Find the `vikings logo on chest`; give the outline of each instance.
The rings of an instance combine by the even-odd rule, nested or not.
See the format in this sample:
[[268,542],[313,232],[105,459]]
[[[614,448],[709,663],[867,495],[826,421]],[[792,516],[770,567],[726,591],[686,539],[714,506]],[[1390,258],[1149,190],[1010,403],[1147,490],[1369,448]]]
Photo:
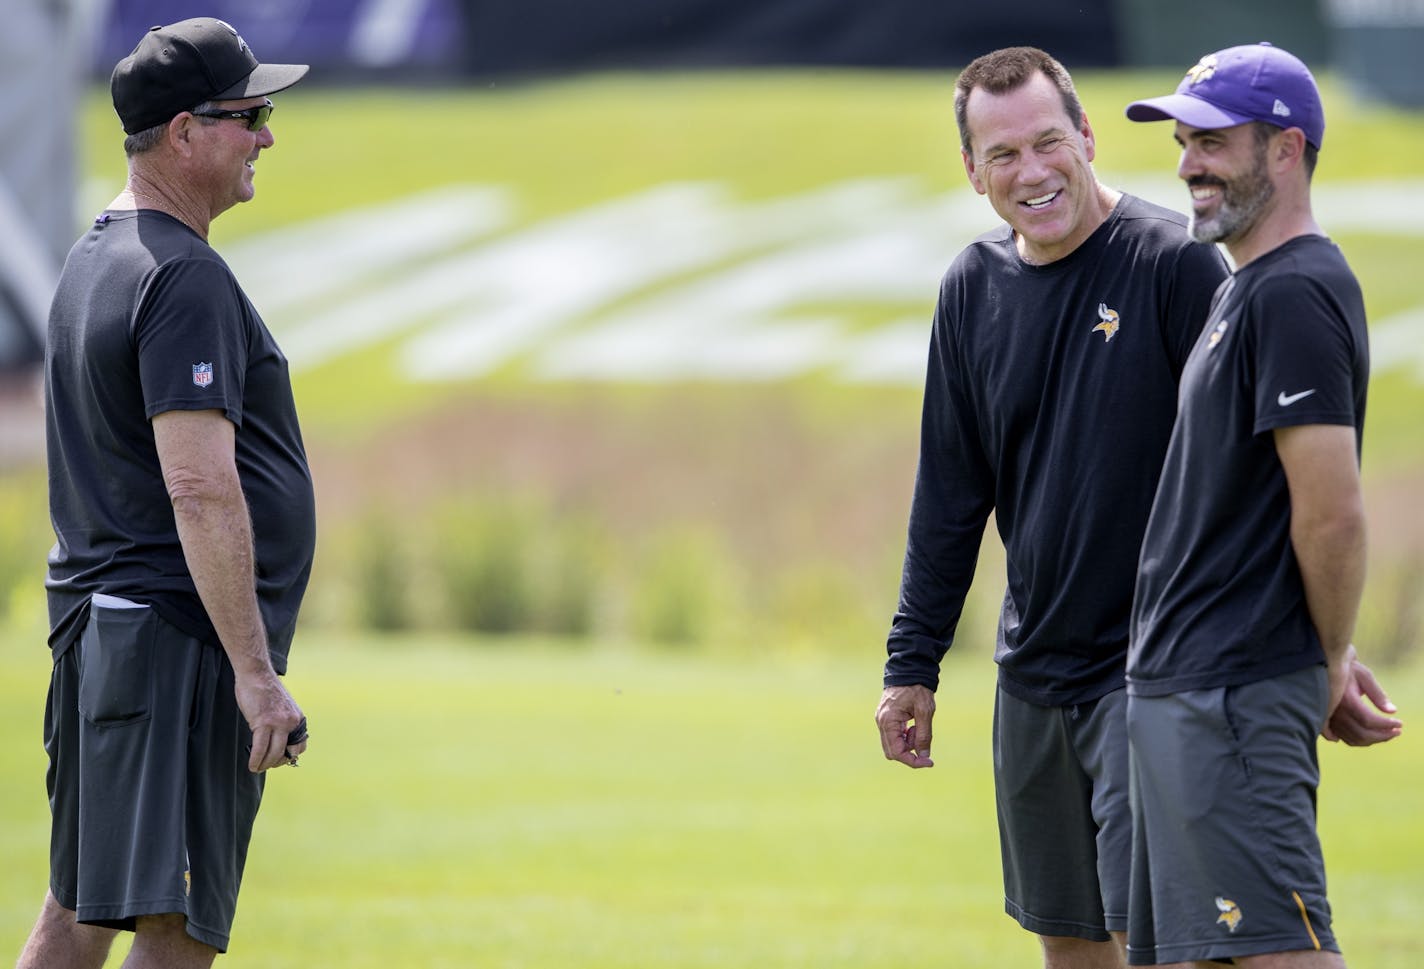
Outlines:
[[1106,306],[1105,302],[1100,302],[1097,311],[1100,322],[1092,328],[1092,332],[1102,332],[1104,336],[1104,342],[1110,342],[1118,332],[1120,328],[1120,317],[1118,312]]

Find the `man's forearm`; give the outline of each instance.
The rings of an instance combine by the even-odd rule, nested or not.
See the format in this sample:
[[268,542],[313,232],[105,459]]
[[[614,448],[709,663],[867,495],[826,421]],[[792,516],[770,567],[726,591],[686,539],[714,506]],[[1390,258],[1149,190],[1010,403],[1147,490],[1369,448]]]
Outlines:
[[251,521],[245,498],[235,475],[230,478],[209,479],[203,487],[176,491],[172,496],[177,530],[190,573],[202,603],[235,670],[240,674],[269,670],[271,665],[266,634],[258,607],[254,582],[254,559]]
[[1329,662],[1333,665],[1342,658],[1352,640],[1363,590],[1366,568],[1366,542],[1363,509],[1356,513],[1348,512],[1330,518],[1300,521],[1293,518],[1291,538],[1303,581],[1309,613]]
[[187,567],[200,599],[237,674],[272,673],[267,638],[256,599],[253,539],[250,515],[235,463],[235,429],[220,410],[166,412],[153,418],[154,438]]
[[1304,586],[1308,611],[1331,666],[1342,661],[1351,641],[1364,585],[1366,545],[1364,504],[1360,485],[1355,428],[1344,425],[1302,425],[1275,430],[1275,446],[1286,476],[1290,495],[1290,536]]

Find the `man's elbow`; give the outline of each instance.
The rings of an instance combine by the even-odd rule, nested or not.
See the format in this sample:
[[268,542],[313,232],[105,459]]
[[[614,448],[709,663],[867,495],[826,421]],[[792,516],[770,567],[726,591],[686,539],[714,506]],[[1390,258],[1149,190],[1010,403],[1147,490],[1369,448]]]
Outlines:
[[167,470],[164,475],[165,484],[176,515],[180,517],[199,517],[210,510],[227,505],[240,490],[235,473],[227,475],[220,470],[180,467]]
[[1345,555],[1364,552],[1367,528],[1365,511],[1362,502],[1352,501],[1310,513],[1293,515],[1292,526],[1292,541],[1298,548],[1303,545],[1324,550],[1333,555]]

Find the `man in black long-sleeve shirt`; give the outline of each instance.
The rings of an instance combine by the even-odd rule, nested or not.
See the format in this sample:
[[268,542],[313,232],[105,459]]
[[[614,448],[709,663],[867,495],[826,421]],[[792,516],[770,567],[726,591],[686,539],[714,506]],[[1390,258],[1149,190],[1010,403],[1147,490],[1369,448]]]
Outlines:
[[922,440],[899,604],[890,637],[878,723],[886,756],[915,767],[930,766],[930,730],[940,661],[950,644],[971,582],[986,521],[993,510],[1007,553],[1007,587],[998,631],[995,772],[1008,913],[1042,938],[1046,966],[1123,966],[1131,838],[1123,691],[1128,625],[1138,553],[1173,423],[1178,376],[1227,267],[1216,249],[1190,240],[1185,217],[1099,184],[1091,170],[1096,140],[1068,75],[1056,60],[1034,48],[1010,48],[980,57],[958,79],[955,103],[964,163],[971,182],[1007,224],[978,238],[956,259],[943,280],[934,321],[925,389]]

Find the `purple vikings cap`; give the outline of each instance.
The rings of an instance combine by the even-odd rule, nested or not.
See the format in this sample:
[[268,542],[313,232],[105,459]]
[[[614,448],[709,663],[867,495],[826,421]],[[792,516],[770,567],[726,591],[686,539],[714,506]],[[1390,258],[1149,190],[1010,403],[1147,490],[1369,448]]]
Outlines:
[[1319,150],[1325,127],[1323,109],[1315,80],[1305,64],[1287,51],[1265,43],[1232,47],[1204,56],[1184,77],[1173,94],[1132,102],[1125,111],[1131,121],[1145,122],[1173,119],[1196,128],[1226,128],[1256,120],[1282,128],[1299,127],[1310,144]]

